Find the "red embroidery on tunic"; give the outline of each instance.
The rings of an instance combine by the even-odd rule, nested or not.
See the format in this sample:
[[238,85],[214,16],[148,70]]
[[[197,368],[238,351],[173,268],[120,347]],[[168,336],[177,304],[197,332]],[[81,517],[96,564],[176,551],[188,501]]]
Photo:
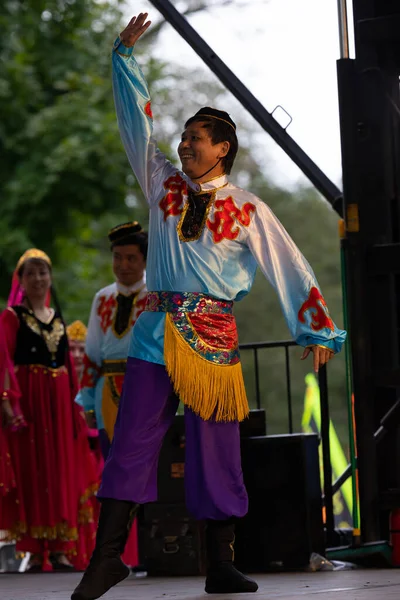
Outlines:
[[100,373],[99,367],[93,362],[89,358],[85,353],[83,360],[83,369],[81,381],[81,387],[87,387],[91,388],[95,387],[98,378]]
[[328,309],[324,299],[320,292],[316,287],[312,287],[310,291],[308,299],[302,305],[298,313],[298,318],[301,323],[305,323],[305,315],[306,311],[311,310],[311,328],[315,331],[319,331],[325,328],[327,328],[333,331],[334,327],[333,321],[330,319]]
[[132,320],[132,326],[134,325],[138,318],[140,314],[144,311],[146,304],[147,300],[147,296],[144,296],[144,297],[136,302],[135,310],[134,313],[134,317]]
[[218,243],[225,239],[233,240],[237,238],[239,231],[238,223],[247,227],[249,226],[251,218],[251,213],[256,212],[256,207],[251,202],[246,202],[241,209],[236,206],[232,197],[230,196],[223,200],[217,200],[215,203],[214,221],[208,219],[206,224],[213,234],[213,242]]
[[152,119],[153,119],[153,115],[151,107],[151,103],[149,100],[145,106],[144,110],[147,116],[148,116]]
[[160,200],[159,205],[160,209],[164,212],[164,221],[166,221],[169,216],[176,216],[181,214],[183,210],[181,206],[183,201],[183,194],[187,195],[187,184],[177,172],[175,175],[168,178],[164,183],[164,188],[168,190],[167,194]]
[[106,333],[108,329],[112,325],[113,317],[114,310],[117,304],[116,299],[112,296],[107,297],[102,295],[99,299],[99,304],[97,309],[97,313],[100,318],[100,325],[103,333]]

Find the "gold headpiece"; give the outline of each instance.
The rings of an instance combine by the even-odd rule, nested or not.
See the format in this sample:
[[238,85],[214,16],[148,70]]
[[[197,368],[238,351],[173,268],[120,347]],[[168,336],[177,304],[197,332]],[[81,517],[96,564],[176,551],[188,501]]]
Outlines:
[[200,115],[204,117],[213,118],[219,120],[231,126],[234,130],[236,133],[236,128],[232,123],[227,120],[217,116],[210,114],[203,113]]
[[87,331],[86,327],[81,321],[77,320],[67,326],[67,335],[70,341],[75,341],[84,342],[86,339]]
[[51,261],[48,255],[44,252],[35,248],[33,248],[26,251],[19,259],[16,268],[17,273],[21,267],[27,260],[35,258],[42,260],[51,267],[52,265]]
[[192,117],[188,120],[190,121],[194,120],[201,121],[202,117],[213,118],[221,121],[231,126],[236,133],[236,125],[227,112],[223,111],[210,107],[203,107]]

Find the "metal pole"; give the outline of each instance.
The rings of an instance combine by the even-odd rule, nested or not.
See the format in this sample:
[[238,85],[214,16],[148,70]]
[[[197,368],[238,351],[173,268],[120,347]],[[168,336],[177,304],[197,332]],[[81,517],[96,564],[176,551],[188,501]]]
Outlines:
[[358,489],[358,476],[356,452],[356,437],[354,417],[352,372],[351,349],[351,333],[349,329],[348,306],[348,297],[347,284],[348,278],[346,268],[346,252],[348,252],[347,240],[345,238],[345,225],[343,221],[339,228],[341,238],[340,243],[341,270],[342,280],[343,312],[344,326],[348,333],[344,349],[345,353],[346,375],[346,391],[348,414],[349,449],[350,455],[350,466],[352,482],[352,498],[353,538],[358,538],[360,534],[359,504]]
[[322,171],[255,97],[242,82],[215,53],[181,14],[176,9],[169,0],[149,0],[153,5],[164,17],[216,75],[226,87],[250,113],[302,171],[320,192],[331,204],[334,209],[342,216],[343,200],[342,192]]
[[287,394],[288,406],[288,417],[289,433],[292,434],[293,432],[293,415],[292,408],[291,387],[290,368],[289,351],[287,346],[285,346],[285,353],[286,375]]
[[323,463],[324,487],[324,493],[326,517],[326,523],[327,545],[330,546],[333,544],[335,527],[334,522],[332,482],[332,471],[330,453],[330,436],[329,432],[330,426],[330,421],[328,397],[327,372],[326,364],[319,369],[318,375],[320,394],[321,426],[322,449]]
[[256,399],[257,409],[261,409],[261,398],[260,389],[259,374],[259,370],[258,355],[257,348],[254,348],[253,351],[254,359],[255,373],[256,395]]
[[348,28],[347,5],[347,0],[337,0],[338,6],[339,33],[340,49],[340,59],[349,58],[349,49]]

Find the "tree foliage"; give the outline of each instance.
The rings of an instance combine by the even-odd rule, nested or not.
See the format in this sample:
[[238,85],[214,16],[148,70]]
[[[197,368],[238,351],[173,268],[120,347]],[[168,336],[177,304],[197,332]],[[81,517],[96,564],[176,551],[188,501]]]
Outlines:
[[[12,271],[18,257],[27,247],[38,246],[50,254],[55,265],[54,276],[67,320],[87,319],[93,294],[112,280],[107,232],[115,224],[134,218],[147,225],[148,217],[142,194],[131,171],[119,137],[112,95],[110,71],[110,50],[115,37],[123,25],[118,5],[92,0],[5,0],[0,9],[0,191],[0,296],[6,299]],[[341,326],[341,293],[339,248],[336,215],[310,188],[292,193],[273,187],[251,153],[252,131],[238,113],[234,118],[244,133],[233,179],[256,194],[271,206],[314,268],[335,321]],[[175,147],[184,121],[203,105],[225,106],[228,98],[215,79],[200,72],[186,70],[152,59],[152,44],[156,43],[159,29],[139,46],[139,59],[152,91],[156,133],[161,148],[172,160],[176,159]],[[259,273],[251,294],[236,307],[241,342],[289,338],[274,291]],[[284,432],[287,428],[285,361],[283,350],[260,352],[261,391],[262,403],[266,408],[271,432]],[[344,434],[345,415],[344,360],[338,357],[329,369],[333,416],[340,418],[340,432]],[[299,348],[289,351],[292,358],[294,421],[298,430],[304,389],[304,376],[311,368],[311,362],[301,363]],[[253,406],[255,389],[252,356],[242,353],[248,394]],[[182,11],[195,11],[222,2],[199,0],[180,2]]]
[[112,209],[122,209],[127,192],[138,190],[134,179],[128,177],[130,172],[119,138],[113,105],[108,51],[120,23],[120,13],[110,5],[97,3],[92,0],[11,0],[3,5],[0,32],[1,61],[0,66],[0,109],[3,117],[0,132],[0,146],[2,159],[0,163],[0,235],[2,270],[14,264],[17,256],[26,246],[37,245],[50,252],[58,235],[68,235],[76,232],[76,213],[94,215]]

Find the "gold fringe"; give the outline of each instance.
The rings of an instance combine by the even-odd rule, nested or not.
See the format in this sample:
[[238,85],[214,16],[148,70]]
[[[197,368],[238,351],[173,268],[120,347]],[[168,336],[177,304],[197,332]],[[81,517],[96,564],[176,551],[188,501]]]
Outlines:
[[82,505],[85,504],[91,497],[96,495],[97,492],[100,484],[96,483],[92,484],[88,487],[80,498],[79,502],[81,506]]
[[[28,527],[27,522],[17,522],[11,530],[0,530],[0,541],[8,542],[13,541],[19,541],[23,535],[29,534],[32,538],[45,540],[76,541],[78,540],[78,529],[75,527],[70,527],[65,523],[59,523],[54,526],[34,526]],[[94,522],[93,510],[92,506],[86,504],[91,497],[94,496],[98,488],[98,484],[91,484],[85,491],[79,500],[78,517],[78,524],[83,525]]]
[[91,506],[87,506],[84,508],[80,509],[78,516],[78,522],[80,525],[84,525],[95,522],[94,521],[94,514],[93,507]]
[[4,534],[1,538],[2,541],[19,541],[25,533],[35,539],[54,540],[58,539],[62,541],[76,541],[78,538],[78,532],[77,528],[71,528],[65,523],[60,523],[53,527],[51,526],[36,526],[28,527],[25,522],[18,522],[13,528],[12,530],[4,531]]
[[241,421],[248,416],[249,410],[240,361],[234,365],[218,365],[206,360],[194,350],[184,339],[175,326],[167,312],[165,325],[164,348],[164,355],[167,371],[173,383],[174,389],[181,401],[203,419],[208,420],[213,417],[217,421]]

